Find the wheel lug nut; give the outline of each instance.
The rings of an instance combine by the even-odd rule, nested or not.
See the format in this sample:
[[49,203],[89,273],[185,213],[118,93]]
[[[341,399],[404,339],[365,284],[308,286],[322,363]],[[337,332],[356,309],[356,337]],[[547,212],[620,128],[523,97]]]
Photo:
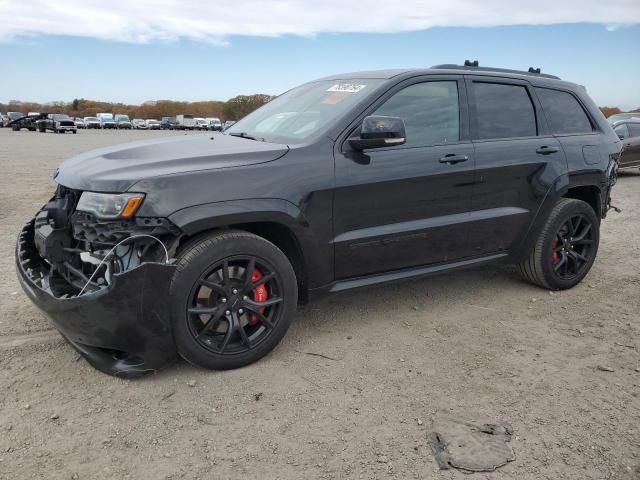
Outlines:
[[248,296],[244,295],[246,296],[243,296],[243,300],[246,300],[244,301],[248,300]]
[[238,311],[239,314],[243,314],[244,312],[244,311],[241,307]]
[[229,316],[231,314],[230,310],[226,310],[225,313],[225,315]]
[[228,302],[227,301],[227,299],[223,297],[222,299],[221,297],[221,302],[224,303]]

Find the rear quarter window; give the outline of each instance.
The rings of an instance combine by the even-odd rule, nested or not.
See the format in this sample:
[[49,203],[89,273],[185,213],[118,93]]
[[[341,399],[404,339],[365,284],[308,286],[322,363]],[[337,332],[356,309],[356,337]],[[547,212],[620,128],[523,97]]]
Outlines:
[[553,134],[574,134],[589,133],[593,132],[593,126],[588,116],[582,106],[574,96],[567,92],[545,88],[534,88],[544,110],[548,122]]

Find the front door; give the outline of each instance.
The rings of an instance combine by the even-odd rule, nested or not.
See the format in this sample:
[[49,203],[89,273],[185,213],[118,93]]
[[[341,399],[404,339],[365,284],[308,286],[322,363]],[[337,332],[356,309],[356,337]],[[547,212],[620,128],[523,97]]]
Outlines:
[[464,256],[467,243],[467,215],[470,209],[474,169],[474,149],[469,139],[464,86],[461,76],[413,79],[395,87],[362,115],[383,115],[399,117],[405,121],[406,141],[404,145],[359,151],[350,150],[346,141],[336,151],[336,185],[334,201],[334,234],[336,279],[341,279],[416,266],[443,262]]

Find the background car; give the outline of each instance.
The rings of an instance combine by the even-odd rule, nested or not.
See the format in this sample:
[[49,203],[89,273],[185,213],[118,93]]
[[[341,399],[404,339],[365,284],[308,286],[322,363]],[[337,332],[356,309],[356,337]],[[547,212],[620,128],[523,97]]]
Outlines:
[[83,119],[79,117],[74,118],[74,122],[77,128],[79,129],[83,129],[85,128],[85,124]]
[[100,120],[96,117],[84,117],[83,121],[86,129],[99,129],[101,128],[101,124]]
[[166,129],[171,130],[175,129],[177,124],[175,117],[162,117],[160,124],[162,129]]
[[210,130],[215,131],[222,131],[222,123],[219,118],[215,117],[207,117],[206,120],[208,121]]
[[121,129],[132,129],[132,124],[128,116],[129,115],[121,114],[116,114],[114,118],[116,124],[116,128]]
[[224,122],[223,126],[223,130],[225,130],[230,127],[236,123],[237,122],[232,120],[228,120]]
[[101,124],[101,128],[106,129],[116,129],[117,125],[114,119],[113,114],[109,113],[99,113],[96,115],[99,120]]
[[145,120],[138,118],[136,118],[132,120],[132,128],[135,129],[146,129],[147,127]]
[[194,121],[194,126],[193,128],[197,130],[208,130],[209,128],[209,123],[203,118],[195,118]]
[[632,119],[619,121],[612,125],[615,132],[623,142],[623,151],[619,161],[619,165],[621,169],[635,167],[640,167],[640,118],[636,119]]
[[161,124],[158,120],[154,119],[147,119],[145,123],[145,128],[152,130],[157,130],[161,129]]
[[612,125],[622,120],[628,120],[633,119],[640,120],[640,112],[630,112],[628,113],[621,113],[612,115],[607,118],[607,121]]

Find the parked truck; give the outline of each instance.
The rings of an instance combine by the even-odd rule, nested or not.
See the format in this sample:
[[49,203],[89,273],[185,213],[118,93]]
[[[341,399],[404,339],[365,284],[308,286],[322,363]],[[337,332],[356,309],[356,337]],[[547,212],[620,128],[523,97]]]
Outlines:
[[77,127],[74,120],[66,114],[43,114],[33,118],[38,118],[34,125],[33,129],[37,128],[41,133],[45,133],[48,129],[56,133],[65,133],[69,131],[76,135],[77,131]]
[[192,130],[195,128],[195,120],[193,115],[183,114],[185,115],[178,115],[175,117],[176,121],[176,125],[174,128],[185,130],[185,129]]

